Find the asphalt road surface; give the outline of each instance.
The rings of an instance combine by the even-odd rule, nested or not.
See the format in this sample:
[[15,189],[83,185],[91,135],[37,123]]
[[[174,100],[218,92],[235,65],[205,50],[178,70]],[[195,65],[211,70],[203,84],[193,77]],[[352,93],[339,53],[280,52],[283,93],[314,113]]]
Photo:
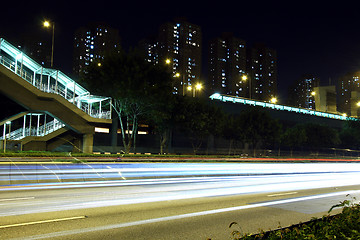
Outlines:
[[[293,224],[326,214],[330,207],[346,199],[353,200],[360,199],[360,163],[221,163],[139,164],[132,164],[121,164],[93,165],[89,171],[64,165],[54,167],[46,166],[42,168],[48,170],[33,172],[33,167],[27,165],[17,166],[17,172],[11,177],[18,177],[20,171],[22,178],[48,178],[56,181],[38,181],[39,183],[0,185],[0,239],[231,239],[231,232],[237,230],[243,233],[251,233]],[[233,222],[237,222],[231,228],[228,226]],[[83,177],[77,178],[78,173]],[[4,168],[1,174],[5,175]]]

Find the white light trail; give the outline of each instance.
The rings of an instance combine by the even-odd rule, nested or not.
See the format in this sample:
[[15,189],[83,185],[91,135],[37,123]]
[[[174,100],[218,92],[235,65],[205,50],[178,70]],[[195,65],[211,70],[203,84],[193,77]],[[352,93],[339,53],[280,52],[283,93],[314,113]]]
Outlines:
[[[288,199],[272,201],[239,206],[196,212],[184,214],[156,218],[130,222],[102,226],[87,228],[56,232],[46,234],[31,236],[29,236],[25,239],[31,240],[44,239],[48,238],[49,239],[57,237],[62,237],[71,235],[82,234],[98,231],[104,231],[114,229],[123,228],[142,225],[163,222],[196,217],[215,214],[234,211],[238,211],[248,209],[263,207],[267,207],[277,205],[317,199],[322,198],[327,198],[337,196],[343,196],[345,197],[350,194],[356,194],[360,193],[360,190],[354,190],[350,191],[347,191],[332,193],[317,195]],[[23,238],[12,239],[15,240],[19,240]]]
[[68,182],[81,180],[85,181],[89,180],[93,181],[97,180],[105,181],[118,178],[123,180],[127,179],[144,178],[171,177],[206,176],[253,175],[268,175],[326,173],[341,173],[360,172],[360,163],[265,163],[191,163],[152,163],[90,164],[64,164],[58,165],[54,164],[30,165],[20,165],[15,169],[11,169],[11,166],[2,165],[0,169],[0,181],[7,181],[11,184],[16,184],[16,181],[47,181],[55,180],[59,182]]

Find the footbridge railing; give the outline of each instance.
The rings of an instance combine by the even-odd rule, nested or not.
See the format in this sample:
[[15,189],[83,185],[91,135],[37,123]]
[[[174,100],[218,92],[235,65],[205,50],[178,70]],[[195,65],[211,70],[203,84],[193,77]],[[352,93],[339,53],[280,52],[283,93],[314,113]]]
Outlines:
[[3,124],[0,123],[0,125],[3,125],[3,129],[2,136],[0,136],[0,141],[5,139],[10,140],[20,140],[26,137],[33,136],[42,137],[66,126],[65,124],[58,120],[59,119],[54,118],[47,114],[39,113],[29,113],[21,117],[11,121],[3,121]]
[[35,87],[44,92],[57,94],[68,100],[70,102],[89,115],[95,118],[110,119],[111,117],[111,98],[91,95],[89,91],[88,91],[65,74],[58,70],[45,68],[33,60],[17,48],[12,45],[4,39],[0,38],[0,63],[7,68]]

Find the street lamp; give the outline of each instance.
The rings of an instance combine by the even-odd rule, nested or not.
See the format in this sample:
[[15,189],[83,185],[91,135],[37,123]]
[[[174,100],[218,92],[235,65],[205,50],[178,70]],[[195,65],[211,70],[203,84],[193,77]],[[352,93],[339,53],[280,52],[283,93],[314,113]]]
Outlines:
[[249,94],[249,95],[250,100],[252,96],[251,95],[251,91],[252,93],[251,88],[251,81],[246,74],[243,74],[241,78],[243,81],[247,81],[248,79]]
[[196,95],[196,91],[200,91],[203,87],[204,86],[200,83],[197,83],[194,87],[190,86],[187,87],[188,92],[189,91],[193,90],[193,97],[197,96]]
[[270,101],[270,102],[274,104],[278,102],[276,101],[278,101],[276,97],[272,97]]
[[182,94],[184,97],[185,93],[185,88],[184,84],[185,86],[184,77],[185,75],[184,74],[176,73],[174,76],[174,77],[179,78],[181,77],[179,76],[182,76],[182,80],[179,80],[183,82],[181,84],[182,86]]
[[46,21],[43,22],[43,26],[46,28],[48,28],[52,27],[52,43],[51,58],[51,68],[53,68],[53,64],[54,48],[54,38],[55,28],[55,24],[54,22],[50,23],[52,22],[46,20]]

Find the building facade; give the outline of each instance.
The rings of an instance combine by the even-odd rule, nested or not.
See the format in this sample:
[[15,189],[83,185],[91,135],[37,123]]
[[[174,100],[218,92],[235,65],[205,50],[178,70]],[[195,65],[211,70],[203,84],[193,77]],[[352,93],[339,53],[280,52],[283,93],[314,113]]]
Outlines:
[[92,23],[85,27],[78,28],[75,33],[74,38],[74,45],[73,68],[73,74],[79,75],[84,72],[86,68],[91,62],[95,61],[99,61],[103,58],[105,53],[109,51],[117,50],[120,46],[120,41],[119,30],[109,27],[105,24],[101,23]]
[[249,82],[242,77],[246,74],[246,42],[243,40],[235,37],[230,33],[223,33],[221,37],[211,40],[209,44],[208,61],[208,84],[212,91],[213,92],[244,97],[249,97]]
[[174,94],[186,94],[188,87],[194,87],[199,82],[201,82],[202,50],[201,52],[202,44],[202,34],[200,26],[188,22],[180,19],[173,23],[169,22],[161,25],[158,33],[156,37],[142,44],[142,45],[146,47],[147,57],[147,61],[157,64],[168,64],[170,70],[173,74],[175,78],[174,85]]
[[289,87],[288,94],[288,104],[292,106],[311,109],[315,109],[315,97],[316,93],[315,91],[315,87],[319,87],[320,83],[319,79],[313,76],[309,75],[304,75],[297,80]]
[[264,101],[269,101],[277,96],[277,54],[276,50],[269,48],[262,44],[255,44],[252,48],[248,49],[247,59],[248,67],[247,65],[248,78],[251,82],[251,98],[252,98]]
[[314,91],[315,107],[316,111],[324,112],[329,113],[333,113],[338,114],[337,109],[336,96],[336,89],[335,85],[331,85],[327,86],[323,86],[313,87]]
[[355,72],[349,73],[339,78],[338,83],[338,108],[339,112],[347,114],[349,116],[357,116],[358,108],[359,108],[358,103],[360,100],[360,70],[359,72]]

